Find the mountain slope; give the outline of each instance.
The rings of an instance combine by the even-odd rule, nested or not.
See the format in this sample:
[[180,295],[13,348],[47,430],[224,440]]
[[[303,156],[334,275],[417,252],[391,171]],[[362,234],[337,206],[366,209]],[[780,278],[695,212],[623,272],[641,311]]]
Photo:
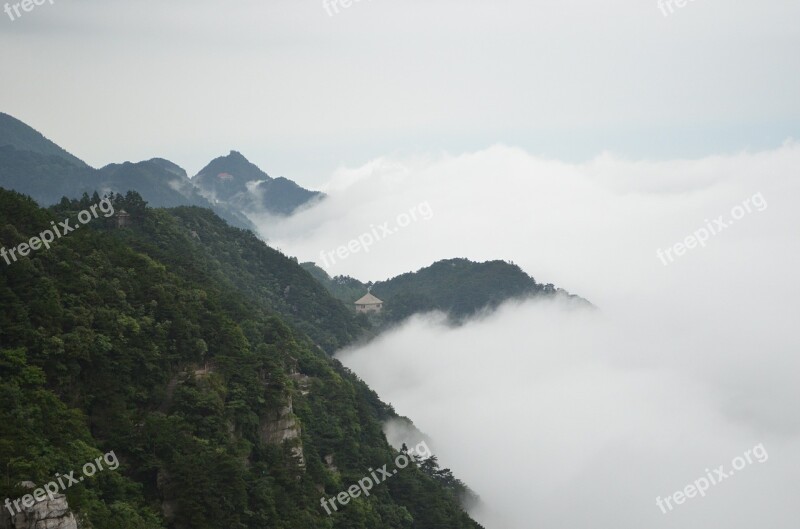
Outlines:
[[366,323],[356,317],[340,301],[329,295],[327,291],[293,260],[265,244],[252,233],[229,226],[210,211],[191,207],[182,207],[169,210],[150,210],[145,220],[118,234],[127,244],[161,262],[168,263],[185,277],[195,277],[199,282],[210,281],[225,285],[229,291],[238,293],[252,302],[281,314],[284,318],[313,339],[323,350],[330,353],[350,343],[364,332]]
[[185,170],[167,160],[156,158],[150,160],[136,163],[110,164],[100,169],[101,181],[102,191],[124,192],[129,189],[137,191],[152,207],[196,206],[210,209],[232,225],[246,229],[254,229],[255,227],[244,214],[224,204],[213,204],[204,197],[187,176]]
[[78,165],[60,156],[42,154],[37,152],[17,150],[13,145],[0,146],[0,186],[27,194],[43,205],[54,204],[64,196],[74,197],[81,196],[84,192],[91,193],[96,190],[101,191],[99,178],[94,169],[84,165]]
[[258,213],[265,212],[277,215],[290,215],[301,206],[322,197],[321,193],[304,189],[292,181],[282,177],[273,178],[253,164],[237,151],[232,151],[226,156],[219,157],[213,160],[195,176],[192,180],[212,202],[223,202],[228,203],[247,213]]
[[[98,220],[11,265],[0,263],[0,461],[5,462],[0,497],[16,498],[22,491],[12,485],[26,479],[42,484],[113,449],[122,465],[68,488],[66,495],[83,526],[110,529],[217,529],[225,526],[246,529],[377,529],[425,527],[480,528],[457,505],[464,486],[428,459],[408,467],[329,516],[320,507],[320,497],[332,497],[397,456],[382,432],[382,422],[396,416],[369,388],[268,307],[215,279],[216,244],[201,247],[189,257],[160,260],[162,250],[183,232],[187,241],[173,253],[183,252],[197,239],[184,222],[209,213],[187,207],[170,221],[170,211],[143,209],[140,197],[114,197],[115,210],[127,209],[140,227],[115,229],[113,219]],[[0,190],[0,246],[10,248],[89,205],[86,201],[64,202],[47,212],[16,193]],[[212,236],[216,220],[197,237]],[[251,258],[246,244],[239,257]],[[130,244],[152,249],[147,255]],[[296,277],[310,277],[300,269]]]
[[194,176],[192,180],[200,189],[214,200],[229,201],[238,195],[247,192],[247,183],[253,181],[269,180],[272,178],[249,161],[240,153],[232,150],[228,155],[215,158]]
[[67,161],[76,166],[87,166],[84,162],[46,138],[40,133],[30,127],[21,121],[5,113],[0,112],[0,147],[5,146],[13,146],[16,150],[33,152],[47,156],[55,156]]
[[19,150],[11,145],[0,146],[0,186],[29,195],[43,205],[56,204],[62,197],[75,198],[96,192],[103,194],[110,192],[125,193],[130,190],[136,190],[147,200],[164,207],[187,205],[194,205],[211,209],[233,225],[248,229],[254,229],[253,224],[242,214],[225,206],[215,206],[203,197],[178,166],[165,160],[157,159],[136,163],[112,164],[98,170],[82,164],[78,165],[61,156],[30,151]]
[[347,306],[351,308],[355,301],[362,297],[372,283],[367,284],[349,276],[340,276],[330,277],[326,271],[312,262],[305,262],[300,265],[307,271],[329,291],[332,295],[343,302]]
[[335,296],[350,306],[371,287],[371,292],[385,303],[384,320],[394,322],[402,320],[416,313],[437,310],[447,313],[454,321],[460,321],[481,311],[494,309],[508,299],[520,299],[533,296],[565,295],[590,307],[588,302],[550,284],[540,284],[515,264],[499,260],[479,263],[461,258],[439,261],[416,272],[409,272],[381,282],[365,284],[353,278],[342,276],[330,278],[326,272],[313,263],[303,263],[303,267],[319,281]]
[[[6,114],[0,114],[0,186],[27,194],[43,205],[56,204],[62,197],[77,198],[84,194],[135,191],[155,207],[195,206],[209,208],[232,225],[255,231],[255,225],[247,218],[247,213],[268,211],[274,214],[289,215],[299,207],[320,196],[317,192],[309,191],[284,178],[272,179],[237,153],[215,160],[209,167],[219,167],[219,171],[231,171],[238,175],[233,187],[211,187],[218,173],[209,179],[202,177],[190,180],[184,170],[172,162],[160,158],[134,163],[110,164],[98,170],[89,166],[22,122]],[[252,191],[248,190],[248,182],[252,182]],[[203,189],[196,184],[204,184]]]

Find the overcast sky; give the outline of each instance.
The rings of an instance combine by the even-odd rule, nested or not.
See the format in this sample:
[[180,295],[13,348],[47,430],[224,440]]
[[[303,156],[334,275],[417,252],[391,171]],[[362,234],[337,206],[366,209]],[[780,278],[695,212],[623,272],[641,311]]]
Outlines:
[[629,159],[689,158],[777,146],[800,131],[800,3],[788,0],[731,3],[720,0],[695,0],[665,16],[655,0],[559,1],[362,0],[329,15],[321,0],[191,1],[54,0],[12,19],[0,12],[1,109],[21,119],[93,165],[161,156],[173,160],[194,175],[208,160],[235,148],[272,175],[292,178],[309,187],[321,186],[338,166],[359,166],[378,156],[470,152],[499,142],[562,161],[584,161],[606,150]]

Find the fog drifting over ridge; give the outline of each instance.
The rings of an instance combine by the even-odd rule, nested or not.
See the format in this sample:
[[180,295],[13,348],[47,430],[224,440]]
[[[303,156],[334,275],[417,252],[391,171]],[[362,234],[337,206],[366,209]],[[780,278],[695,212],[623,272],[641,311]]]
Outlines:
[[[800,144],[788,143],[778,150],[688,161],[632,162],[605,155],[583,165],[537,159],[518,149],[496,146],[476,153],[417,160],[378,159],[362,168],[338,170],[328,185],[329,200],[288,220],[261,224],[272,243],[292,255],[320,263],[320,251],[330,251],[419,204],[427,201],[433,214],[332,265],[327,271],[376,281],[450,257],[512,260],[541,282],[552,282],[592,301],[600,311],[567,311],[556,302],[509,303],[496,313],[454,330],[442,325],[435,315],[419,316],[367,346],[340,352],[339,358],[430,437],[441,462],[482,495],[487,510],[473,514],[489,528],[701,528],[712,527],[794,529],[799,514],[800,423],[796,321],[800,296],[798,222]],[[770,456],[766,462],[752,464],[664,515],[656,505],[656,496],[667,497],[761,443]],[[657,255],[721,217],[728,226],[665,266]],[[732,221],[732,209],[747,201],[751,211]]]

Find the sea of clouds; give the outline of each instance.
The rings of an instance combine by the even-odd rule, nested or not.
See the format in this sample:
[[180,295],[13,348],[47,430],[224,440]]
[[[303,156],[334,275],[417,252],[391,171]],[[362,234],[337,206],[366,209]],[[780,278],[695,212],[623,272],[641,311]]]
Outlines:
[[[429,437],[438,457],[481,496],[483,503],[472,514],[489,529],[659,529],[697,529],[709,527],[795,529],[800,518],[800,396],[797,322],[800,302],[800,178],[800,144],[789,142],[775,150],[680,161],[629,161],[607,153],[581,165],[541,159],[515,148],[496,146],[478,152],[407,159],[377,159],[359,168],[337,170],[325,190],[329,199],[287,220],[261,219],[263,234],[286,253],[319,263],[321,254],[426,201],[434,214],[331,266],[327,272],[377,281],[451,257],[511,260],[541,282],[551,282],[589,300],[600,310],[576,312],[555,301],[513,302],[460,328],[448,328],[436,314],[418,316],[367,345],[339,352],[338,357]],[[664,515],[655,500],[669,496],[760,443],[770,455]],[[766,206],[747,213],[708,240],[664,265],[656,250],[670,248],[720,216],[730,222],[732,208],[759,194]]]

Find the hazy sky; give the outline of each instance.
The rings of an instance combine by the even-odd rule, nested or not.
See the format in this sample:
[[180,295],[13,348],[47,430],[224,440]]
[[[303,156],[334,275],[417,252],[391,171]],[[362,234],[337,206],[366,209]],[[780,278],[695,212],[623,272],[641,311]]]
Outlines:
[[209,159],[238,149],[273,176],[285,175],[313,188],[324,183],[338,166],[359,166],[378,156],[472,152],[499,142],[550,158],[581,162],[608,150],[629,159],[672,159],[778,146],[787,138],[800,136],[800,3],[793,0],[764,0],[757,2],[692,1],[664,17],[656,0],[556,1],[360,0],[330,16],[322,0],[192,1],[53,0],[14,20],[0,12],[1,109],[20,118],[93,165],[165,156],[195,174]]

